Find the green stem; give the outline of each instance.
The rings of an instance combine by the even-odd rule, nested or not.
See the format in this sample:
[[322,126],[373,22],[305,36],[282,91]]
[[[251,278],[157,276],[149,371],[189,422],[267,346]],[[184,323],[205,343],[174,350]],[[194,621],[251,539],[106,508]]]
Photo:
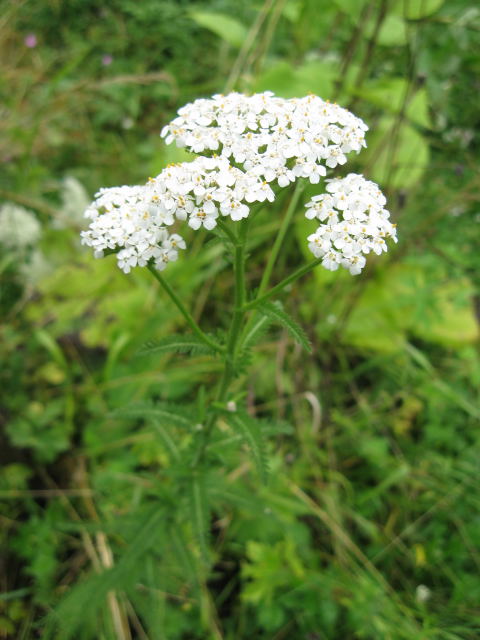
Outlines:
[[288,285],[301,277],[313,269],[321,263],[322,258],[318,258],[300,268],[289,276],[273,287],[267,292],[260,296],[258,296],[253,300],[242,307],[244,312],[254,309],[264,301],[282,290]]
[[[235,364],[242,325],[245,313],[244,308],[246,298],[245,277],[245,251],[248,226],[248,219],[241,220],[239,235],[235,239],[234,261],[235,289],[234,296],[235,306],[227,338],[224,369],[220,378],[214,404],[222,404],[225,400],[231,383],[235,375]],[[212,411],[209,416],[204,427],[202,440],[197,451],[192,464],[194,468],[198,466],[203,458],[216,418],[216,412]]]
[[235,245],[237,241],[237,239],[235,235],[231,230],[228,225],[221,218],[217,218],[217,223],[218,227],[222,230],[232,243]]
[[152,265],[148,265],[149,270],[165,291],[177,307],[196,336],[213,349],[218,352],[224,352],[225,348],[205,334],[185,307],[177,295],[168,283]]
[[[263,295],[268,286],[275,263],[286,234],[291,222],[301,195],[304,189],[304,181],[298,180],[292,195],[270,254],[257,292],[257,300]],[[243,336],[245,336],[253,325],[256,314],[252,314],[244,329]]]
[[270,280],[272,272],[285,236],[294,214],[300,197],[304,187],[303,181],[298,180],[294,191],[290,200],[284,217],[267,262],[257,293],[258,296],[262,295],[266,289]]

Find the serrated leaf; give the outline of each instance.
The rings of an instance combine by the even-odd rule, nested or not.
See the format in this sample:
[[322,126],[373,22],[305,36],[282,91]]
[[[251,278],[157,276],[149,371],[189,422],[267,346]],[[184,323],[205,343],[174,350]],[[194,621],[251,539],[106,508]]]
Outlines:
[[267,315],[263,315],[258,317],[249,330],[245,336],[243,343],[243,348],[248,348],[252,346],[257,343],[259,339],[264,336],[268,329],[271,325],[273,321],[271,317]]
[[270,318],[276,323],[284,327],[300,345],[304,347],[308,352],[312,351],[311,343],[307,335],[301,326],[288,314],[281,308],[279,303],[272,303],[266,302],[261,304],[257,307],[258,311]]
[[115,410],[109,414],[113,417],[126,418],[152,418],[157,420],[162,424],[172,424],[184,428],[190,429],[194,423],[194,419],[187,409],[177,405],[168,403],[146,404],[138,403]]
[[263,483],[266,483],[268,475],[268,467],[267,463],[265,442],[263,436],[261,423],[250,416],[246,413],[239,411],[231,413],[228,413],[224,415],[226,421],[242,438],[248,445],[252,453],[258,473]]
[[177,566],[181,567],[183,574],[195,587],[199,586],[199,576],[197,570],[197,564],[194,557],[185,540],[183,532],[179,526],[169,532],[169,536],[172,544],[172,550],[175,556]]
[[156,340],[152,340],[146,343],[137,353],[137,355],[146,355],[166,353],[170,352],[179,353],[188,353],[192,355],[203,354],[215,354],[214,350],[194,335],[172,335]]
[[175,442],[166,428],[162,422],[155,418],[152,423],[156,433],[157,434],[167,450],[169,451],[174,459],[178,461],[180,458],[180,453],[178,448]]

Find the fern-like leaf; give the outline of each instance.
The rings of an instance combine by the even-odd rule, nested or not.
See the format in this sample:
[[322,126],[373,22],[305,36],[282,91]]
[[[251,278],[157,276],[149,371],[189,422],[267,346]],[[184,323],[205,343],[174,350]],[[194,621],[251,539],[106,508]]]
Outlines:
[[243,347],[246,349],[258,343],[259,340],[265,335],[274,320],[269,316],[265,314],[261,314],[256,320],[245,336],[243,343]]
[[140,418],[157,420],[161,424],[167,426],[174,425],[182,428],[191,429],[195,422],[194,416],[188,410],[181,406],[168,403],[136,403],[116,410],[110,413],[110,417],[125,418]]
[[174,440],[169,432],[165,427],[160,420],[154,419],[152,423],[156,433],[159,437],[163,444],[174,460],[178,461],[180,458],[180,452]]
[[248,445],[251,451],[260,478],[263,483],[267,483],[268,473],[268,468],[265,441],[263,436],[261,423],[250,416],[247,413],[240,411],[229,413],[225,413],[224,417],[227,422],[242,438]]
[[193,335],[177,335],[169,336],[156,340],[152,340],[146,343],[137,353],[138,356],[144,355],[159,354],[172,352],[175,353],[181,353],[193,355],[214,354],[214,350],[199,338]]
[[284,327],[300,345],[304,347],[308,352],[312,351],[311,343],[307,335],[301,326],[287,313],[283,310],[279,303],[274,303],[264,302],[258,306],[259,312],[268,317],[274,322]]

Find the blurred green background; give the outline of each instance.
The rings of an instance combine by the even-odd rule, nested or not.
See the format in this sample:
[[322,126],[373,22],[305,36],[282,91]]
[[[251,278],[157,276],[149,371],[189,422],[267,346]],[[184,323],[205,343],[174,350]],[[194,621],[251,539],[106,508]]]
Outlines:
[[[0,336],[0,495],[2,534],[0,638],[46,638],[53,610],[68,628],[51,632],[54,638],[175,640],[179,639],[426,640],[473,640],[480,637],[479,353],[480,111],[480,7],[470,0],[141,0],[2,1],[0,16]],[[389,254],[374,260],[360,277],[318,270],[291,288],[284,302],[314,342],[314,355],[305,357],[286,333],[269,334],[255,354],[247,401],[266,422],[271,479],[261,488],[244,447],[222,433],[214,443],[218,457],[206,484],[211,511],[208,564],[199,553],[188,500],[179,497],[175,452],[191,442],[190,430],[172,424],[173,449],[145,419],[123,417],[121,408],[140,401],[185,401],[217,380],[218,364],[207,357],[136,357],[141,344],[184,328],[183,320],[143,269],[124,277],[111,258],[96,261],[78,242],[83,210],[100,186],[140,183],[187,154],[163,145],[158,133],[179,107],[196,98],[234,89],[247,92],[271,90],[286,98],[313,92],[353,110],[370,125],[367,150],[350,161],[347,171],[361,171],[385,190],[401,241]],[[207,330],[224,322],[232,281],[231,269],[220,246],[199,233],[166,276]],[[308,258],[304,237],[313,227],[299,212],[274,277],[278,281]],[[263,215],[254,229],[257,248],[249,260],[250,278],[257,283],[279,221]]]

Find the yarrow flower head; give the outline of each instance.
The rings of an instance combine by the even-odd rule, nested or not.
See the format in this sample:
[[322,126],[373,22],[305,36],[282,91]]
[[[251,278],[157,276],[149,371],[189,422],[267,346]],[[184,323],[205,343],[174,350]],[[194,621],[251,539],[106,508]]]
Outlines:
[[[127,273],[135,266],[153,265],[160,270],[178,257],[178,250],[186,247],[180,235],[167,233],[167,227],[185,222],[192,230],[212,230],[224,218],[237,222],[248,217],[253,203],[274,202],[277,189],[286,187],[300,179],[307,179],[314,185],[331,170],[346,163],[348,154],[365,146],[366,123],[347,110],[313,95],[301,98],[283,99],[269,92],[247,96],[237,93],[196,100],[178,110],[178,116],[160,132],[168,145],[173,142],[201,156],[192,161],[169,165],[157,176],[142,186],[101,189],[84,215],[91,220],[89,230],[82,232],[82,242],[92,247],[96,256],[101,257],[106,251],[116,253],[119,267]],[[385,198],[376,185],[357,174],[350,174],[345,178],[327,180],[327,193],[313,197],[307,205],[307,217],[321,222],[316,232],[308,236],[309,248],[327,269],[348,268],[351,274],[361,273],[370,252],[380,253],[387,250],[386,239],[396,240],[395,226],[390,223]]]
[[389,219],[390,213],[385,209],[386,199],[376,184],[357,174],[351,173],[346,178],[328,180],[327,193],[313,197],[306,205],[306,217],[310,219],[319,219],[322,223],[314,233],[308,236],[309,248],[316,258],[323,258],[322,263],[326,269],[335,270],[340,266],[347,268],[353,276],[361,272],[366,262],[365,256],[372,251],[377,254],[387,251],[386,239],[390,238],[397,242],[396,229]]
[[175,141],[178,147],[185,147],[195,153],[215,152],[231,160],[269,182],[277,181],[279,187],[285,187],[298,178],[308,178],[311,183],[318,183],[327,170],[347,162],[346,154],[359,150],[365,146],[365,133],[368,128],[362,120],[340,106],[326,102],[317,96],[311,95],[298,99],[284,99],[269,92],[247,96],[237,93],[232,93],[226,96],[216,95],[209,99],[199,99],[181,108],[176,118],[162,130],[161,134],[167,144]]
[[133,266],[144,266],[151,260],[158,270],[163,270],[168,263],[176,260],[178,256],[178,249],[185,249],[185,241],[177,234],[170,235],[165,228],[165,217],[158,213],[156,207],[152,207],[146,196],[146,188],[141,186],[125,186],[102,189],[98,192],[94,201],[86,211],[85,216],[91,219],[89,230],[81,232],[82,243],[93,248],[95,257],[103,257],[106,251],[116,252],[118,266],[128,274]]
[[274,201],[274,193],[267,183],[255,176],[230,165],[227,159],[222,157],[199,157],[193,161],[169,166],[157,177],[148,181],[146,190],[147,198],[156,205],[159,215],[163,216],[166,224],[172,224],[174,215],[178,220],[188,220],[188,225],[195,230],[203,226],[209,230],[215,227],[219,216],[227,216],[236,221],[248,216],[250,211],[249,204],[256,202]]

